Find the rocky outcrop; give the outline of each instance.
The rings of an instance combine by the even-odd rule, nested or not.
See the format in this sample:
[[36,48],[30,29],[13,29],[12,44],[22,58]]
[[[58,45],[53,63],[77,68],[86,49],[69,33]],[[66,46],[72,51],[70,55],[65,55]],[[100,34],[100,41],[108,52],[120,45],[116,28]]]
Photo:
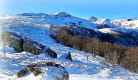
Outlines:
[[28,72],[28,68],[25,68],[23,69],[17,73],[17,77],[22,77],[26,75],[29,71]]
[[[51,62],[42,62],[44,63],[40,63],[29,65],[23,69],[18,72],[17,75],[18,78],[28,76],[30,75],[28,73],[30,72],[34,74],[34,76],[43,75],[41,74],[46,75],[45,79],[46,77],[46,80],[48,79],[49,80],[49,79],[54,80],[69,80],[69,75],[65,68],[63,67],[59,64],[58,64]],[[52,72],[52,74],[48,74],[48,72]],[[48,68],[47,70],[45,69]]]
[[18,78],[23,77],[29,73],[30,70],[35,76],[37,76],[43,72],[37,67],[39,65],[37,64],[31,64],[33,65],[29,65],[21,70],[17,73],[17,77],[20,77]]
[[42,49],[38,47],[36,47],[33,45],[34,44],[28,41],[25,41],[24,39],[23,46],[23,50],[26,51],[27,51],[36,55],[38,55],[42,53]]
[[3,41],[4,45],[8,45],[12,47],[17,51],[19,52],[23,51],[23,45],[22,47],[23,43],[23,39],[21,39],[17,37],[12,36],[8,31],[3,31],[2,34]]
[[36,47],[36,45],[39,46],[39,44],[37,44],[37,42],[26,40],[26,38],[24,38],[21,36],[14,33],[8,32],[9,31],[4,31],[2,37],[3,35],[3,40],[5,45],[8,45],[14,48],[17,52],[26,51],[27,51],[36,55],[40,54],[41,52],[42,54],[42,49],[40,47]]
[[[30,39],[27,37],[22,36],[12,32],[5,31],[4,30],[2,35],[4,44],[5,45],[9,45],[9,46],[14,48],[17,52],[26,51],[27,51],[34,54],[34,55],[38,55],[42,53],[43,52],[47,53],[47,54],[53,58],[57,58],[57,53],[50,49],[51,48],[45,49],[46,47],[46,46],[42,44]],[[46,50],[47,51],[42,51],[45,50]]]

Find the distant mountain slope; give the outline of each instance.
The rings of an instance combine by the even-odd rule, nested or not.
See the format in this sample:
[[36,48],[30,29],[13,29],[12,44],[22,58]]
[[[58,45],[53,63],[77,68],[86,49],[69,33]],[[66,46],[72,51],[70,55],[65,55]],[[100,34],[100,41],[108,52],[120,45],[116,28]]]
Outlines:
[[138,19],[119,19],[115,20],[112,20],[111,22],[114,26],[123,28],[132,29],[138,29]]
[[[51,14],[39,13],[26,13],[20,14],[13,16],[0,16],[0,22],[1,20],[0,24],[3,24],[1,23],[8,25],[8,24],[12,24],[13,22],[17,24],[30,24],[30,23],[34,25],[34,24],[37,25],[45,26],[49,25],[60,26],[67,26],[71,25],[75,26],[84,27],[92,29],[101,28],[117,28],[134,29],[138,29],[138,19],[120,19],[114,20],[106,19],[102,19],[94,17],[91,17],[87,19],[82,19],[78,17],[76,17],[64,12],[59,12]],[[5,20],[7,20],[8,18],[9,22],[5,22]],[[17,20],[16,21],[16,22],[13,21]]]
[[57,13],[51,14],[37,13],[39,14],[33,13],[25,13],[17,15],[19,16],[24,16],[25,18],[25,16],[29,18],[29,21],[41,24],[48,24],[58,26],[69,26],[70,25],[83,27],[92,28],[92,29],[96,28],[97,25],[88,21],[87,20],[76,17],[73,16],[64,12],[61,12]]
[[87,19],[89,21],[93,23],[98,24],[101,26],[103,26],[103,28],[106,27],[114,27],[113,24],[112,24],[110,19],[100,19],[95,17],[91,17]]
[[[91,17],[87,19],[89,21],[96,24],[104,25],[108,25],[108,27],[122,28],[129,29],[138,29],[138,19],[118,19],[114,20],[106,19],[102,19],[94,17]],[[106,26],[105,27],[106,29]]]

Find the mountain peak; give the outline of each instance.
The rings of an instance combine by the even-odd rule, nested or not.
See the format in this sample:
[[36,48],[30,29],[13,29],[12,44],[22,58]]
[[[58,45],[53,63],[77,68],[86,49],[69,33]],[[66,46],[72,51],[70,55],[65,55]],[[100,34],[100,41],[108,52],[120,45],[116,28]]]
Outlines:
[[71,15],[65,12],[58,12],[51,15],[57,16],[66,17],[71,17]]
[[92,16],[91,17],[87,19],[90,21],[96,21],[98,19],[96,17]]

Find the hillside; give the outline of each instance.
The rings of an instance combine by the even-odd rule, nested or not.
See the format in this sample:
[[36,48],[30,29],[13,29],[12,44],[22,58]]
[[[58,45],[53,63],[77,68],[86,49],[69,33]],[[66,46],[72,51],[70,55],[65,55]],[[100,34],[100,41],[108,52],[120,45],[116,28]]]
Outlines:
[[[35,55],[26,51],[23,51],[19,52],[8,46],[4,46],[4,50],[1,46],[0,52],[1,50],[1,53],[0,58],[1,56],[0,62],[2,66],[0,66],[1,70],[0,74],[0,78],[3,80],[30,80],[28,79],[37,80],[55,80],[55,76],[62,77],[61,73],[62,69],[61,68],[57,69],[52,67],[45,68],[44,66],[41,66],[41,68],[44,73],[43,73],[38,76],[34,76],[33,73],[29,72],[28,74],[23,77],[19,78],[16,74],[22,69],[29,65],[37,63],[49,62],[53,62],[60,65],[65,68],[69,75],[69,80],[114,80],[112,79],[119,80],[137,80],[138,78],[138,74],[134,73],[131,71],[127,69],[116,64],[114,69],[111,63],[109,63],[103,58],[99,56],[93,57],[90,53],[82,51],[77,50],[73,48],[66,46],[60,43],[57,43],[54,39],[50,37],[50,34],[53,33],[51,29],[51,26],[61,27],[64,26],[76,26],[75,29],[74,33],[81,33],[80,35],[88,36],[86,35],[87,31],[89,33],[87,30],[90,29],[92,30],[99,35],[100,34],[106,33],[110,34],[121,31],[122,33],[133,32],[135,38],[137,35],[137,27],[136,21],[138,20],[133,20],[129,22],[128,20],[123,20],[125,21],[120,20],[114,21],[116,20],[108,20],[104,19],[104,20],[91,19],[84,19],[78,18],[64,12],[60,12],[58,13],[50,14],[38,13],[40,14],[32,13],[26,13],[13,16],[1,16],[0,21],[0,27],[1,25],[4,31],[8,31],[17,35],[21,36],[21,39],[25,39],[37,42],[38,43],[43,45],[57,53],[57,58],[52,58],[44,52],[43,53],[39,55]],[[66,57],[69,52],[71,53],[72,61],[68,59],[66,59]],[[87,28],[86,31],[82,28]],[[3,52],[3,51],[5,50],[5,56]],[[131,24],[135,24],[131,26],[130,27]],[[108,25],[108,27],[106,26],[104,25]],[[81,27],[81,28],[77,28],[77,27]]]

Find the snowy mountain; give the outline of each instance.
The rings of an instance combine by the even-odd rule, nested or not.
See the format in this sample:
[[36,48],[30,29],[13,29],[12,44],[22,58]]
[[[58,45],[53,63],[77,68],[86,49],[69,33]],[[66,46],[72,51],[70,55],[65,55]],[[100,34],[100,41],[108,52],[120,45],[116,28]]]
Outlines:
[[[138,29],[138,25],[137,22],[138,24],[138,19],[118,19],[114,20],[106,19],[100,19],[95,17],[91,17],[87,19],[89,21],[96,24],[104,25],[108,25],[108,27],[122,28],[125,29]],[[103,26],[103,28],[104,28],[104,27]],[[105,28],[106,28],[106,27],[105,26]]]
[[[49,62],[53,62],[57,64],[59,64],[67,71],[69,75],[69,80],[114,80],[112,79],[119,80],[137,80],[138,78],[138,74],[132,72],[125,68],[118,65],[115,65],[115,66],[114,70],[111,64],[106,62],[104,58],[98,56],[94,57],[89,53],[82,51],[77,50],[61,44],[56,42],[53,38],[50,37],[51,29],[50,31],[51,26],[61,27],[64,26],[78,26],[74,29],[74,33],[78,33],[86,35],[87,34],[89,35],[90,33],[94,34],[94,33],[99,35],[99,30],[100,32],[100,36],[104,33],[114,33],[119,31],[124,33],[128,31],[132,32],[131,29],[134,29],[134,31],[137,31],[137,19],[129,21],[127,19],[121,20],[97,19],[99,18],[92,17],[88,19],[83,19],[76,17],[64,12],[59,12],[57,13],[52,14],[38,13],[26,13],[20,14],[13,16],[0,16],[0,26],[4,29],[2,30],[8,31],[14,33],[23,37],[25,37],[20,39],[29,39],[39,43],[39,44],[44,45],[48,48],[56,52],[57,54],[57,58],[52,58],[47,55],[43,52],[39,55],[34,55],[26,51],[18,52],[16,51],[12,48],[8,46],[2,47],[2,45],[0,45],[0,65],[1,63],[0,70],[0,79],[5,80],[31,80],[29,79],[36,80],[52,80],[50,79],[57,80],[54,78],[62,77],[61,73],[63,73],[63,68],[61,70],[61,66],[59,69],[52,67],[40,66],[40,70],[43,70],[43,73],[38,76],[34,76],[33,73],[29,72],[28,74],[21,78],[17,77],[17,73],[21,70],[29,65],[38,63]],[[65,58],[68,52],[70,52],[71,53],[72,61],[69,60]],[[135,32],[133,36],[137,38],[136,32]],[[102,28],[103,29],[98,29],[98,28]],[[92,29],[92,31],[90,30],[88,29]],[[130,25],[133,24],[135,25]],[[4,53],[2,52],[5,51]]]
[[[127,37],[128,36],[126,36],[118,41],[117,43],[121,44],[122,45],[123,40],[127,39],[128,41],[124,43],[123,42],[123,46],[125,43],[125,46],[136,45],[138,44],[137,37],[132,35],[137,35],[138,28],[137,25],[138,27],[137,21],[138,23],[138,19],[119,19],[115,20],[105,19],[101,19],[94,17],[92,17],[88,19],[83,19],[73,16],[70,14],[63,12],[59,12],[51,14],[39,13],[25,13],[12,16],[1,16],[0,21],[0,25],[3,26],[3,25],[7,27],[9,26],[12,27],[27,25],[28,26],[37,26],[45,28],[49,28],[51,26],[63,27],[64,26],[73,26],[86,28],[96,30],[94,31],[99,31],[103,33],[110,34],[117,34],[115,33],[123,34],[127,35],[127,33],[131,33],[131,35]],[[87,32],[89,31],[85,31],[83,32]],[[91,34],[90,34],[91,36],[93,35]]]
[[128,29],[138,29],[138,19],[119,19],[117,20],[112,20],[111,22],[114,26]]
[[112,24],[110,19],[100,19],[95,17],[91,17],[87,19],[89,21],[93,23],[98,24],[102,26],[103,25],[108,25],[110,27],[114,27],[113,24]]
[[[137,25],[138,27],[137,21],[138,23],[138,19],[120,19],[114,20],[106,19],[102,19],[94,17],[91,17],[87,19],[83,19],[73,16],[70,14],[63,12],[59,12],[51,14],[39,13],[26,13],[20,14],[13,16],[1,16],[1,23],[5,24],[4,21],[4,20],[9,19],[11,23],[15,21],[16,19],[16,24],[22,23],[27,24],[27,23],[31,24],[40,25],[41,23],[41,27],[43,24],[43,26],[47,25],[62,26],[68,26],[72,25],[75,26],[84,27],[92,29],[101,28],[112,28],[116,27],[115,28],[136,29],[138,28]],[[18,21],[20,22],[17,22]]]
[[[37,13],[29,13],[19,14],[18,17],[23,17],[21,16],[25,17],[29,17],[27,18],[31,20],[28,21],[33,22],[41,24],[48,24],[58,26],[69,26],[70,25],[83,27],[92,28],[90,29],[96,28],[97,25],[88,21],[87,20],[76,17],[73,16],[64,12],[60,12],[52,14],[47,15],[49,14],[40,13],[36,14]],[[37,22],[38,21],[40,22]]]

